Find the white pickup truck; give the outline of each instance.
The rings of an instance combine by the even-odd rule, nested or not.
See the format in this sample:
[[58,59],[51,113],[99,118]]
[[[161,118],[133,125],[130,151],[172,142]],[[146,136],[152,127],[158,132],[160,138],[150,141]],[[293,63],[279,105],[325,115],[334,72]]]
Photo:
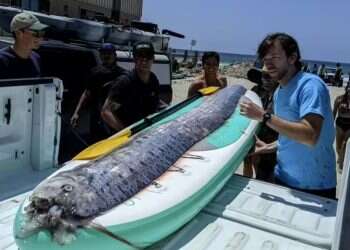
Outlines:
[[[233,175],[221,192],[189,223],[177,232],[148,249],[162,249],[173,250],[177,249],[254,250],[311,250],[322,249],[343,250],[350,249],[350,216],[349,199],[350,190],[349,181],[349,174],[350,150],[347,150],[340,192],[339,201],[331,200],[236,175]],[[56,170],[60,129],[60,104],[63,91],[62,83],[59,79],[44,78],[39,79],[0,81],[0,226],[0,249],[4,250],[17,249],[13,236],[13,222],[17,209],[34,185],[53,171]]]

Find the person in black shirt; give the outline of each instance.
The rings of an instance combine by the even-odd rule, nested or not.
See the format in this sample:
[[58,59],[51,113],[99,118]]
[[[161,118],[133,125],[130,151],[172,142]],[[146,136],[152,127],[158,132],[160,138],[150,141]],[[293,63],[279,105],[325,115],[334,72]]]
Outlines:
[[41,73],[40,68],[40,58],[38,54],[33,51],[33,49],[38,49],[45,33],[45,31],[48,26],[42,23],[33,15],[27,12],[23,12],[13,17],[10,28],[14,36],[15,40],[14,45],[0,50],[0,79],[27,78],[40,77]]
[[109,130],[101,118],[100,113],[105,100],[107,97],[112,81],[116,79],[120,76],[129,72],[117,65],[117,61],[116,48],[111,43],[104,43],[99,50],[102,64],[93,68],[87,82],[86,88],[81,96],[74,113],[71,118],[71,123],[73,127],[78,126],[79,117],[79,113],[81,109],[86,103],[90,102],[90,127],[91,141],[94,142],[105,138],[111,135]]
[[340,63],[337,63],[336,66],[336,70],[334,78],[334,82],[335,86],[340,87],[342,87],[343,83],[342,74],[343,74],[342,72],[342,68]]
[[162,103],[159,97],[159,82],[157,77],[151,70],[154,58],[154,49],[151,43],[142,42],[134,45],[133,54],[135,65],[133,70],[128,74],[118,78],[113,85],[105,102],[101,115],[105,122],[116,131],[120,130],[135,122],[144,118],[150,114],[157,112]]
[[[253,176],[253,169],[256,175],[256,179],[265,181],[270,182],[274,182],[274,170],[276,163],[276,152],[258,155],[253,154],[255,146],[263,141],[269,143],[276,141],[278,137],[278,133],[269,127],[264,123],[260,128],[258,135],[257,135],[255,144],[250,151],[250,154],[245,158],[243,172],[244,176],[251,177]],[[247,75],[247,79],[257,84],[251,90],[255,92],[261,99],[262,103],[264,109],[272,113],[273,111],[273,93],[277,87],[278,83],[272,80],[271,79],[265,69],[252,68],[248,71]]]

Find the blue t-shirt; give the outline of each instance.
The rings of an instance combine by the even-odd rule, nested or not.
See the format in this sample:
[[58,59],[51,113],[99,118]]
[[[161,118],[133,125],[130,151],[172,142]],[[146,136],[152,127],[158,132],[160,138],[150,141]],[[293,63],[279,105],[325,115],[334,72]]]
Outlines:
[[41,76],[40,67],[40,57],[36,52],[32,52],[29,58],[26,59],[19,57],[11,47],[7,47],[0,50],[0,79],[26,78],[39,77]]
[[323,81],[315,75],[307,73],[299,72],[290,80],[286,86],[278,87],[274,95],[274,113],[279,117],[285,120],[293,122],[300,122],[307,114],[316,114],[323,117],[323,122],[321,132],[317,144],[313,147],[302,144],[283,135],[279,135],[277,147],[277,165],[275,169],[275,177],[290,186],[302,189],[308,189],[317,190],[334,188],[336,185],[336,178],[335,155],[333,147],[335,132],[329,94],[327,87]]

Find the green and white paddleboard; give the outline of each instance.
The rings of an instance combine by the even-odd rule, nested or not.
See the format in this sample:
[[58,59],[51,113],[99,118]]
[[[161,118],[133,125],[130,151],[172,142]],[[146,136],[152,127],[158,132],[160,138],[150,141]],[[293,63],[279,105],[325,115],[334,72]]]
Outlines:
[[[24,207],[29,203],[28,198],[23,203],[16,217],[14,231],[17,245],[22,250],[59,250],[82,249],[86,250],[135,249],[149,246],[173,233],[194,217],[220,190],[242,162],[253,143],[253,137],[259,123],[240,115],[238,107],[231,116],[222,126],[194,146],[161,176],[156,180],[154,185],[149,186],[128,200],[94,219],[93,223],[107,229],[111,234],[90,228],[79,229],[76,233],[76,239],[69,244],[63,246],[53,241],[49,232],[44,230],[26,238],[17,238],[16,234],[20,229],[25,217]],[[202,97],[173,114],[165,118],[153,126],[168,122],[199,106],[206,97]],[[248,90],[244,97],[252,100],[257,105],[261,106],[260,98],[253,92]],[[69,161],[58,171],[64,171],[86,162],[87,161]],[[131,245],[126,244],[116,238],[126,239]]]

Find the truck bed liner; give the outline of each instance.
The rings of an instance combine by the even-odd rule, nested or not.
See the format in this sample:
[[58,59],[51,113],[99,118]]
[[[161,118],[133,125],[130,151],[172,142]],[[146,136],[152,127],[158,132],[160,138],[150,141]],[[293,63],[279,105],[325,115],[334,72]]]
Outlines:
[[[176,233],[149,249],[165,249],[169,250],[182,249],[226,249],[243,249],[247,250],[260,249],[268,249],[275,250],[279,249],[294,250],[301,249],[306,250],[331,249],[335,225],[337,205],[336,201],[304,193],[240,176],[234,175],[215,199],[208,204],[192,221]],[[29,193],[26,193],[4,201],[0,203],[0,250],[17,249],[12,234],[12,224],[19,205]]]

